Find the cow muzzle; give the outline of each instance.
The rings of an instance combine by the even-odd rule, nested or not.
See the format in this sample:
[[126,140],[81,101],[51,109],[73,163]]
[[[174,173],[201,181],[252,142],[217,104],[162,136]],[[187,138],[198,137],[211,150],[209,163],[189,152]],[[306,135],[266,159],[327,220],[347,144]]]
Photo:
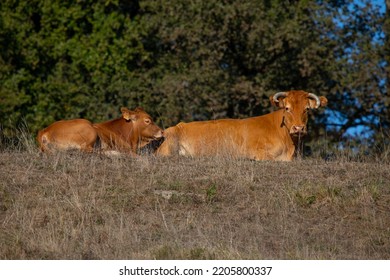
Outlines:
[[164,134],[162,130],[160,130],[154,135],[154,139],[156,140],[161,138],[165,135]]
[[299,136],[305,135],[307,133],[306,128],[306,126],[304,125],[293,125],[290,130],[290,134],[292,135]]

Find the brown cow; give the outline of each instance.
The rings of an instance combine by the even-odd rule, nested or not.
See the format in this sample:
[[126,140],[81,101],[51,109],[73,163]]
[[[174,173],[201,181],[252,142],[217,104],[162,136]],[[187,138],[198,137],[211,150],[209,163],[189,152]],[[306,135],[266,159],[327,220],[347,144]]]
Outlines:
[[46,128],[39,131],[37,138],[41,151],[46,152],[54,150],[58,150],[77,149],[88,152],[92,152],[97,138],[97,132],[93,127],[91,122],[87,120],[83,119],[74,119],[72,120],[63,120],[55,122]]
[[95,124],[93,126],[96,130],[101,141],[103,150],[117,150],[123,152],[129,152],[135,154],[138,148],[141,148],[153,140],[159,139],[164,136],[162,129],[157,126],[149,115],[141,108],[137,108],[133,111],[131,111],[126,108],[121,107],[122,117],[117,119],[101,123]]
[[300,138],[307,133],[307,129],[308,113],[309,109],[316,109],[327,104],[327,100],[324,96],[319,97],[314,94],[303,91],[291,91],[287,92],[280,92],[270,97],[271,103],[281,109],[271,113],[261,116],[243,119],[226,119],[185,123],[181,123],[164,131],[165,140],[157,151],[157,155],[182,155],[195,157],[202,156],[229,156],[253,159],[256,160],[270,160],[291,161],[295,152]]
[[83,119],[65,120],[57,121],[39,132],[37,138],[41,151],[76,149],[89,152],[93,151],[95,146],[100,145],[103,151],[112,150],[116,150],[122,152],[127,152],[131,154],[135,154],[138,148],[142,147],[147,144],[152,140],[159,139],[163,136],[162,130],[153,122],[151,118],[143,109],[139,108],[132,111],[121,107],[122,117],[109,121],[92,125],[90,121]]

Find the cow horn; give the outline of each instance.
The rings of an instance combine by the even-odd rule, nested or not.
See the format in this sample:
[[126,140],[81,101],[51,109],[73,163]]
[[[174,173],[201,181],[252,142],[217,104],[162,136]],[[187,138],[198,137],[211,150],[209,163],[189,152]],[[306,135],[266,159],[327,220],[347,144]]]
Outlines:
[[312,93],[309,93],[308,96],[308,98],[313,99],[316,101],[316,108],[319,108],[321,104],[320,98],[316,95]]
[[279,102],[278,98],[282,97],[286,97],[287,95],[287,93],[285,92],[280,92],[276,93],[273,97],[273,101],[277,103]]

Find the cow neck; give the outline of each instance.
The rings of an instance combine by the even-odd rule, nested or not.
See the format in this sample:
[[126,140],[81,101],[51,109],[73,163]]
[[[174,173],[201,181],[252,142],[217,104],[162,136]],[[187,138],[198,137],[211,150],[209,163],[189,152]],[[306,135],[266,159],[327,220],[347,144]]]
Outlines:
[[126,141],[132,141],[132,140],[134,133],[134,127],[132,122],[131,121],[127,121],[123,118],[119,118],[100,124],[104,127],[122,138]]
[[279,131],[282,136],[285,137],[288,135],[289,137],[289,133],[284,121],[284,113],[282,109],[280,109],[270,114],[274,114],[273,118],[275,122],[275,126],[277,127],[277,131]]
[[127,139],[127,140],[131,140],[135,135],[135,127],[132,121],[130,120],[128,120],[128,121],[123,118],[119,118],[118,120],[117,118],[117,128],[119,132],[120,130],[121,135]]
[[280,109],[282,118],[281,121],[281,126],[283,129],[285,134],[288,139],[291,139],[291,142],[294,146],[294,156],[296,156],[301,153],[303,145],[303,137],[305,136],[298,136],[300,137],[294,136],[293,136],[289,133],[289,129],[287,127],[284,122],[284,110]]
[[289,130],[285,124],[284,119],[284,110],[282,109],[277,110],[279,111],[274,112],[277,116],[276,120],[277,120],[278,129],[280,132],[283,138],[287,140],[296,148],[298,147],[299,143],[299,139],[296,138],[298,137],[292,137],[290,133],[289,134]]

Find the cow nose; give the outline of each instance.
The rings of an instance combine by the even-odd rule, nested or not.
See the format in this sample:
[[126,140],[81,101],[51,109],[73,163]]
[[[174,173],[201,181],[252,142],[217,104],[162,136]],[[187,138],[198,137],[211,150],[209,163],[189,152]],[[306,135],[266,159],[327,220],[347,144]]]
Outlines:
[[156,138],[160,138],[164,137],[164,131],[163,130],[159,130],[159,132],[157,134]]
[[295,133],[303,133],[305,128],[305,126],[303,125],[298,126],[300,125],[295,125],[293,126],[292,127],[292,132]]

